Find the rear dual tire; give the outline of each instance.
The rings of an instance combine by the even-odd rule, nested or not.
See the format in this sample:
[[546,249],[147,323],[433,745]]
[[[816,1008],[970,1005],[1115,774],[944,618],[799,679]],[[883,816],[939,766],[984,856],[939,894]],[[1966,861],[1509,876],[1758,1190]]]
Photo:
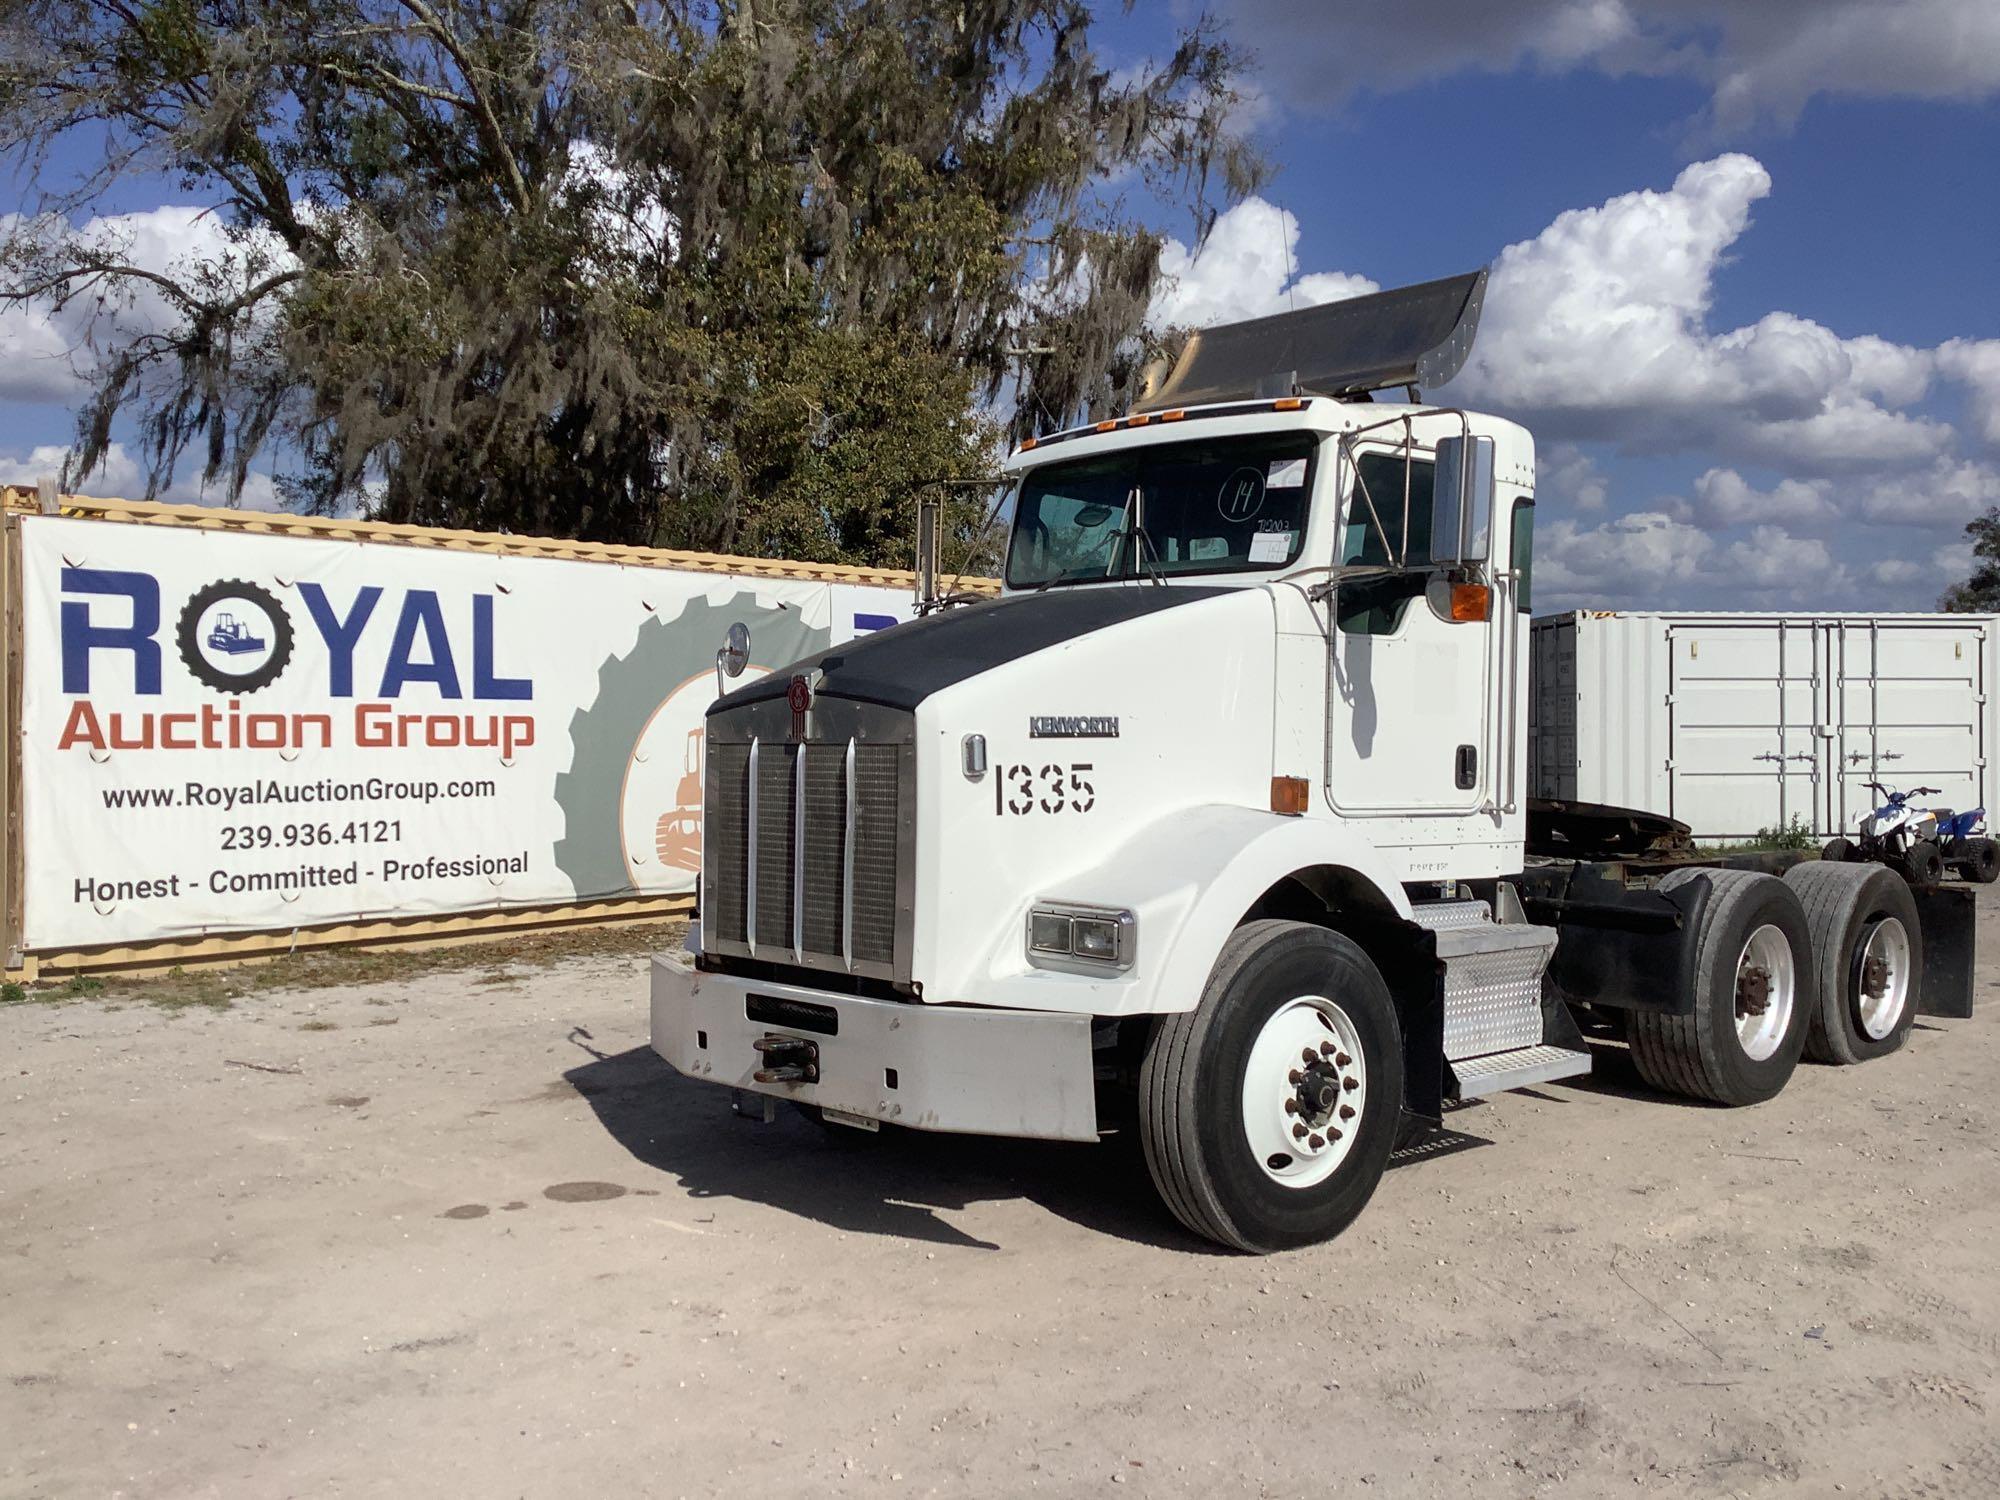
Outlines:
[[1175,1217],[1193,1233],[1240,1251],[1266,1253],[1316,1243],[1338,1234],[1361,1212],[1379,1182],[1394,1142],[1403,1096],[1403,1059],[1397,1014],[1387,986],[1365,952],[1343,935],[1303,923],[1264,920],[1243,924],[1227,941],[1195,1010],[1161,1018],[1150,1039],[1140,1076],[1141,1136],[1150,1176]]
[[1659,883],[1663,893],[1700,879],[1712,884],[1697,939],[1691,1014],[1633,1012],[1628,1035],[1631,1055],[1644,1081],[1661,1090],[1730,1105],[1754,1104],[1774,1097],[1789,1080],[1803,1051],[1817,995],[1812,943],[1805,911],[1793,889],[1774,876],[1745,870],[1693,868],[1673,872]]
[[1800,864],[1786,873],[1785,881],[1801,899],[1811,935],[1818,992],[1806,1043],[1806,1056],[1818,1061],[1849,1065],[1884,1056],[1904,1046],[1921,997],[1922,949],[1918,910],[1906,881],[1880,865],[1829,865],[1822,862]]

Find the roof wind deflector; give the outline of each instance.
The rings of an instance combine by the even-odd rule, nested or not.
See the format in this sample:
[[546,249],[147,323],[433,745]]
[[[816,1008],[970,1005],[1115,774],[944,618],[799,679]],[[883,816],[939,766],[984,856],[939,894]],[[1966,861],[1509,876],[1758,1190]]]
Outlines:
[[1463,368],[1475,337],[1488,271],[1476,272],[1194,332],[1170,372],[1162,364],[1147,372],[1144,394],[1130,409],[1137,414],[1181,406],[1292,394],[1349,395],[1404,385],[1430,388],[1446,383]]

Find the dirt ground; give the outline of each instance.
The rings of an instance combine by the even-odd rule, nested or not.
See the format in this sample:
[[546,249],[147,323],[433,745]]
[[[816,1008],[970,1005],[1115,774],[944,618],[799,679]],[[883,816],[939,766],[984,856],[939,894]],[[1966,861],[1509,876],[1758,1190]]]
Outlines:
[[[483,965],[338,988],[254,993],[227,1010],[162,1008],[101,997],[0,1006],[0,1492],[25,1496],[617,1495],[1158,1493],[1520,1497],[1540,1495],[1970,1497],[2000,1494],[2000,968],[1986,964],[1976,1020],[1921,1023],[1907,1050],[1856,1070],[1807,1066],[1772,1105],[1732,1112],[1652,1096],[1614,1052],[1593,1079],[1504,1096],[1455,1112],[1447,1148],[1394,1167],[1357,1228],[1332,1245],[1263,1261],[1217,1253],[1181,1233],[1153,1199],[1137,1150],[831,1133],[787,1112],[769,1127],[734,1119],[723,1091],[680,1081],[647,1051],[644,961],[602,951],[543,967]],[[2000,904],[1982,893],[1987,953]]]

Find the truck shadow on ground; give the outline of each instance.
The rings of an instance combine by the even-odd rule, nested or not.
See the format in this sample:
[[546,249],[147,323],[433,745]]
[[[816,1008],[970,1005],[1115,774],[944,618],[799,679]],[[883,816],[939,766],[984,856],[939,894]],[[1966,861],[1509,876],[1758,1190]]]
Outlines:
[[671,1174],[694,1199],[732,1199],[774,1207],[842,1230],[980,1250],[1000,1249],[939,1217],[983,1201],[1026,1199],[1086,1229],[1155,1246],[1193,1253],[1225,1253],[1178,1228],[1155,1197],[1135,1138],[1122,1134],[1097,1145],[936,1135],[902,1129],[872,1133],[816,1123],[788,1104],[780,1104],[770,1124],[733,1115],[726,1090],[684,1080],[647,1046],[591,1060],[563,1075],[614,1139],[648,1168]]
[[[1156,1197],[1134,1131],[1121,1132],[1096,1145],[940,1135],[897,1129],[875,1134],[813,1122],[797,1109],[781,1103],[771,1124],[733,1115],[726,1090],[685,1081],[646,1046],[596,1058],[562,1075],[613,1138],[645,1167],[672,1175],[694,1200],[730,1199],[773,1207],[838,1229],[976,1250],[1001,1249],[940,1217],[980,1202],[1023,1199],[1088,1230],[1164,1249],[1210,1256],[1230,1253],[1180,1229]],[[1479,1137],[1450,1129],[1392,1157],[1391,1167],[1488,1144]]]

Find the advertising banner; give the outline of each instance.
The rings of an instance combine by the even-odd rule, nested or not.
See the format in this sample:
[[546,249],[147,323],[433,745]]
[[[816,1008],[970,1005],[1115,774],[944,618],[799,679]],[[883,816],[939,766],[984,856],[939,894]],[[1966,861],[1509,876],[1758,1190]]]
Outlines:
[[744,578],[603,563],[50,517],[22,518],[24,947],[42,949],[690,891],[700,862],[701,717],[716,695],[715,656],[732,622],[750,629],[752,676],[911,614],[908,592],[847,584]]

